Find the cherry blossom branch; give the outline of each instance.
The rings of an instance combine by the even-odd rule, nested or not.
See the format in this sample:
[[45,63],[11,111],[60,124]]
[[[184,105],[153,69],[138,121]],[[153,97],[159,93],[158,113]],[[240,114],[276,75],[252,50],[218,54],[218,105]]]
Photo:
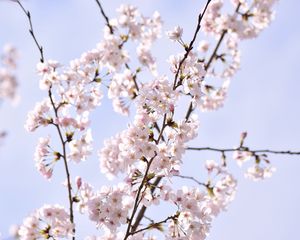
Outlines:
[[[211,65],[211,64],[213,61],[217,56],[217,51],[219,50],[220,46],[223,41],[224,38],[227,33],[227,29],[225,29],[220,36],[220,37],[212,54],[205,66],[205,70],[208,70]],[[235,10],[235,13],[239,13],[238,12],[241,6],[241,3],[239,2]]]
[[[189,45],[185,50],[186,50],[186,52],[183,58],[180,62],[174,78],[173,89],[176,89],[177,85],[178,85],[177,82],[181,67],[188,56],[190,52],[193,48],[193,46],[199,31],[201,27],[201,22],[211,0],[208,0],[205,6],[203,11],[199,14],[196,29],[192,39]],[[138,214],[134,224],[132,228],[132,231],[135,231],[139,225],[146,211],[147,207],[143,206],[140,210]],[[159,184],[162,178],[163,177],[157,177],[154,183],[153,184],[154,187],[151,189],[151,193],[153,193],[155,191],[155,187]],[[160,136],[162,136],[161,131],[162,131],[164,127],[164,125],[160,131],[160,129],[157,123],[155,123],[154,126],[160,133]],[[192,107],[191,104],[190,107]],[[188,119],[187,117],[186,120]]]
[[[72,189],[70,177],[70,174],[67,160],[66,147],[67,140],[64,140],[62,133],[62,132],[59,125],[55,123],[52,124],[56,127],[62,145],[63,151],[62,157],[64,161],[64,165],[67,178],[68,197],[69,203],[69,207],[70,221],[73,225],[74,223],[74,217],[73,202]],[[55,106],[52,95],[51,88],[50,88],[48,92],[49,98],[55,114],[55,116],[58,120],[58,107]],[[73,229],[73,234],[75,234],[75,226]],[[74,240],[75,239],[75,235],[71,238]]]
[[[217,55],[217,51],[218,51],[220,47],[222,42],[223,42],[224,38],[227,33],[227,30],[225,29],[220,36],[220,37],[213,51],[213,52],[208,61],[205,65],[205,70],[207,71],[210,67],[213,61],[216,57]],[[186,121],[188,120],[191,114],[194,110],[192,100],[190,103],[185,117]],[[241,5],[240,1],[235,10],[236,14],[239,10]]]
[[187,58],[189,54],[193,48],[193,46],[198,34],[201,27],[201,22],[211,0],[208,0],[204,8],[203,12],[199,14],[196,29],[194,33],[194,35],[191,41],[188,46],[188,47],[185,48],[185,52],[186,51],[183,58],[182,59],[179,63],[178,68],[175,75],[173,86],[173,90],[175,90],[180,84],[180,82],[177,86],[177,82],[180,71],[183,64]]
[[[137,73],[141,70],[138,68],[132,78],[133,78],[133,80],[137,93],[139,92],[139,87],[137,81]],[[131,70],[131,69],[128,63],[125,63],[125,67],[129,70]],[[123,43],[120,47],[122,48],[123,47]]]
[[40,54],[40,60],[43,64],[44,60],[44,56],[43,49],[42,45],[40,45],[34,33],[33,26],[31,18],[31,15],[29,11],[24,8],[24,7],[19,0],[14,1],[20,6],[23,12],[24,12],[28,19],[30,27],[29,31],[36,45],[39,50]]
[[[128,225],[126,234],[124,240],[130,235],[130,227],[132,232],[134,232],[138,226],[144,215],[146,208],[145,206],[142,207],[139,212],[134,224],[131,228],[132,222],[135,214],[138,208],[138,206],[140,202],[139,196],[142,188],[143,188],[144,180],[143,180],[139,188],[139,190],[135,200],[135,203],[131,218],[130,219]],[[161,130],[156,122],[154,123],[154,127],[158,130],[159,134],[158,138],[155,142],[158,144],[160,140],[166,141],[165,140],[163,134],[164,129],[167,125],[166,118],[166,113],[164,116],[163,122]],[[195,33],[192,41],[191,41],[187,55],[183,60],[181,64],[183,64],[183,63],[187,57],[189,52],[192,50],[192,47],[195,41],[197,34],[200,29],[200,23],[198,23],[197,30],[196,28],[197,33]],[[109,24],[109,20],[102,7],[99,1],[97,0],[96,1],[100,8],[101,12],[101,13],[105,19],[108,26],[112,30],[111,26]],[[138,93],[139,89],[139,88],[138,84],[136,80],[136,74],[133,77],[134,84],[137,91]],[[162,177],[158,177],[154,182],[154,186],[158,185]],[[123,47],[124,43],[126,43],[128,39],[126,39],[119,45],[119,49]],[[129,64],[125,63],[125,67],[130,70]],[[208,0],[208,2],[203,13],[206,11],[208,3],[212,0]],[[155,187],[150,189],[152,193],[155,191]],[[201,13],[198,21],[202,22],[201,21],[202,17]],[[149,169],[147,169],[144,177],[147,176],[147,172]],[[150,161],[148,167],[150,168],[151,162],[153,161]],[[176,79],[177,78],[179,73],[178,71]],[[113,35],[113,31],[109,31],[112,33]],[[137,69],[136,73],[139,71]]]
[[163,220],[159,222],[154,222],[150,224],[146,227],[138,230],[134,232],[130,233],[130,235],[133,235],[137,233],[145,231],[149,229],[159,229],[160,231],[161,227],[160,225],[164,223],[167,223],[167,221],[172,220],[176,221],[177,217],[178,219],[179,214],[177,213],[174,215],[170,216]]
[[[157,131],[159,134],[161,131],[159,126],[156,121],[154,124],[154,127]],[[165,142],[164,136],[162,134],[161,138],[163,142],[164,141]]]
[[167,126],[166,121],[167,114],[164,114],[164,116],[161,130],[160,131],[158,139],[156,140],[156,144],[160,144],[159,143],[163,136],[163,132],[166,126]]
[[[132,231],[135,231],[139,225],[141,221],[144,217],[144,215],[146,211],[147,207],[143,206],[142,207],[139,212],[136,218],[135,222],[132,227]],[[151,189],[151,194],[153,194],[156,188],[160,182],[162,178],[163,177],[160,177],[156,178],[156,179],[152,185],[153,187]]]
[[261,153],[279,154],[288,155],[300,155],[300,152],[290,151],[291,150],[283,151],[270,150],[268,149],[250,150],[250,149],[246,147],[228,148],[220,148],[202,147],[189,147],[185,149],[187,150],[202,151],[213,151],[222,153],[229,152],[239,151],[244,152],[250,152],[254,154]]
[[[71,190],[72,190],[69,169],[67,161],[66,146],[67,140],[66,142],[63,138],[62,132],[59,125],[55,123],[52,123],[56,128],[62,145],[63,153],[61,156],[62,157],[64,161],[64,165],[67,178],[68,197],[69,201],[69,207],[70,221],[73,225],[74,223],[74,219],[73,202],[73,198]],[[29,31],[40,53],[40,62],[43,63],[44,61],[44,56],[43,49],[42,45],[40,45],[35,35],[31,18],[31,16],[30,12],[26,10],[19,0],[16,1],[26,15],[28,19],[30,27]],[[55,114],[55,117],[58,118],[58,110],[60,106],[55,106],[52,95],[51,86],[48,92],[48,94],[49,98]],[[75,226],[73,229],[73,234],[75,234]],[[75,236],[73,236],[72,239],[75,240]]]
[[[111,34],[114,34],[114,30],[112,26],[109,22],[109,18],[108,17],[104,11],[104,10],[99,0],[95,0],[100,9],[101,14],[105,20],[106,24],[106,25],[109,29]],[[139,87],[137,82],[136,79],[136,73],[133,77],[133,81],[137,92],[139,91]],[[128,40],[129,39],[127,35],[123,40],[121,44],[119,46],[120,49],[123,48],[124,45]],[[128,64],[129,63],[125,63],[125,67],[129,70],[131,70],[131,69]],[[136,71],[136,72],[137,73],[139,70]]]
[[224,30],[221,35],[212,54],[209,59],[205,66],[205,70],[208,70],[211,64],[215,58],[216,58],[218,49],[219,49],[222,42],[227,32],[227,30]]
[[129,219],[127,228],[126,233],[124,239],[125,240],[131,235],[133,230],[130,231],[132,222],[139,205],[140,195],[142,190],[144,186],[147,182],[148,181],[147,179],[149,170],[152,163],[157,154],[155,152],[155,154],[147,163],[147,167],[142,181],[138,189],[137,195],[136,196],[134,205],[130,219]]
[[111,34],[115,33],[114,32],[112,25],[109,23],[109,19],[105,13],[103,8],[99,0],[95,0],[100,9],[101,13],[104,18],[106,22],[107,27],[109,28]]

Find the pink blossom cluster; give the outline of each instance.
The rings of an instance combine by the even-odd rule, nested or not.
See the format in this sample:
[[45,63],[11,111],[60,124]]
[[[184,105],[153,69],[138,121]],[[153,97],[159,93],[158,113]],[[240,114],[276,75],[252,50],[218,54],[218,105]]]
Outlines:
[[244,142],[247,136],[247,132],[242,132],[240,138],[240,146],[233,154],[233,159],[235,159],[237,163],[240,167],[246,162],[252,159],[254,159],[254,166],[249,167],[244,175],[245,175],[245,177],[253,180],[256,181],[271,177],[273,173],[276,169],[272,167],[267,155],[268,154],[262,153],[260,153],[253,151],[246,147],[244,147]]
[[261,155],[256,155],[252,152],[247,150],[248,149],[243,149],[245,150],[239,151],[239,150],[234,152],[233,157],[237,162],[239,166],[241,166],[252,158],[254,158],[254,165],[248,168],[245,174],[245,177],[253,180],[256,181],[271,177],[274,172],[275,172],[275,168],[271,166],[270,162],[267,158],[267,156],[263,154]]
[[96,193],[91,197],[87,203],[87,209],[90,220],[96,223],[97,227],[103,227],[107,230],[113,233],[116,232],[117,228],[121,226],[121,224],[126,224],[130,209],[132,208],[133,202],[133,197],[129,195],[130,191],[127,185],[120,185],[115,187],[102,187],[100,191]]
[[15,70],[17,66],[18,52],[15,47],[9,44],[6,44],[3,49],[4,53],[1,55],[0,76],[0,100],[16,100],[17,96],[16,91],[18,85],[16,76],[15,75]]
[[[175,191],[169,184],[163,183],[157,186],[157,190],[154,194],[147,188],[143,190],[143,196],[141,203],[148,207],[152,205],[157,206],[162,202],[168,202],[175,206],[178,210],[173,219],[167,220],[167,231],[164,233],[165,239],[204,239],[208,236],[211,226],[212,219],[216,217],[220,212],[225,210],[230,202],[234,199],[237,182],[229,172],[224,167],[219,165],[214,161],[207,161],[206,166],[210,179],[205,186],[205,191],[201,191],[197,188],[183,187]],[[123,239],[124,235],[123,231],[115,231],[119,226],[126,223],[125,219],[128,214],[129,210],[132,206],[132,202],[134,198],[134,191],[129,197],[130,191],[130,184],[121,189],[127,189],[124,193],[116,188],[104,188],[97,195],[93,195],[88,204],[88,209],[90,217],[94,221],[101,221],[97,223],[106,225],[106,232],[104,236],[100,237],[89,237],[85,239]],[[146,232],[131,236],[129,239],[157,239],[155,238],[148,238]],[[113,203],[116,207],[112,210],[106,203]],[[117,199],[113,199],[117,196]],[[105,199],[103,204],[103,198]]]
[[[233,10],[231,14],[228,14],[227,10],[230,6],[222,0],[212,0],[209,4],[201,25],[201,30],[207,35],[211,35],[215,37],[217,41],[225,39],[225,45],[214,50],[209,43],[203,40],[199,44],[196,56],[197,61],[201,63],[206,61],[205,70],[207,70],[207,77],[211,77],[224,79],[223,84],[214,86],[201,80],[201,74],[199,74],[197,80],[190,79],[190,75],[191,71],[186,71],[190,74],[184,74],[182,71],[189,70],[183,66],[180,77],[185,89],[185,94],[190,94],[186,87],[200,86],[203,91],[191,94],[196,99],[201,110],[205,111],[212,110],[216,110],[223,106],[224,101],[226,97],[230,80],[233,77],[240,66],[240,50],[238,49],[240,40],[249,39],[257,37],[259,33],[269,25],[274,15],[273,6],[278,1],[274,0],[257,1],[235,0],[232,1]],[[184,45],[182,38],[183,32],[182,28],[177,27],[172,31],[166,32],[170,39]],[[171,56],[171,63],[173,67],[182,58]],[[213,51],[217,50],[213,59],[208,57]],[[177,68],[172,67],[173,70]]]
[[[91,132],[89,128],[89,114],[95,107],[100,105],[102,96],[100,85],[96,80],[99,63],[98,55],[93,51],[81,55],[81,58],[71,61],[70,67],[63,70],[59,62],[53,61],[42,62],[37,65],[38,72],[42,77],[40,81],[40,88],[48,91],[48,97],[41,102],[37,103],[33,111],[29,112],[25,128],[31,132],[41,126],[45,126],[52,125],[59,129],[63,141],[68,147],[68,159],[77,163],[84,160],[91,154],[92,148],[92,139]],[[45,156],[44,152],[48,154],[49,143],[50,137],[47,144],[38,144],[35,157],[37,169],[47,178],[51,177],[54,163],[60,159],[63,155],[62,151],[51,151],[55,153]],[[48,157],[50,164],[46,161],[45,157]],[[44,142],[42,138],[39,143]]]
[[225,5],[223,0],[212,0],[209,7],[207,14],[205,14],[203,25],[203,31],[211,34],[218,35],[222,34],[223,31],[229,31],[229,32],[237,35],[241,39],[247,39],[257,37],[259,33],[269,25],[274,16],[274,13],[272,9],[277,0],[264,0],[260,1],[246,0],[232,0],[231,3],[236,10],[233,14],[223,13],[222,10]]
[[165,127],[166,139],[164,142],[159,142],[159,134],[154,134],[152,114],[157,117],[156,110],[148,114],[148,109],[144,109],[136,117],[134,124],[120,134],[108,140],[104,144],[104,148],[99,151],[101,171],[111,177],[116,176],[119,172],[131,175],[136,172],[137,169],[143,172],[147,164],[140,159],[149,159],[153,158],[153,162],[150,169],[158,175],[167,176],[177,173],[180,168],[182,161],[181,159],[185,150],[185,143],[197,137],[198,121],[195,114],[189,121],[182,120],[177,122],[169,120],[169,125]]
[[20,240],[26,240],[47,239],[67,239],[73,235],[73,226],[70,222],[68,213],[64,209],[64,208],[58,205],[51,206],[49,205],[44,205],[43,207],[37,210],[30,216],[25,219],[22,225],[19,229],[18,233]]

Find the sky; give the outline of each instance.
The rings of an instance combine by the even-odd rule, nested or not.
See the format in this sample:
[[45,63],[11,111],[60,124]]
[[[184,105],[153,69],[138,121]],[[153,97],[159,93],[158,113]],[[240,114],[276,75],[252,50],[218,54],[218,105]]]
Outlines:
[[[232,81],[224,108],[216,112],[199,113],[200,125],[199,136],[192,146],[232,147],[238,144],[241,131],[248,131],[247,145],[253,149],[264,148],[276,150],[289,150],[300,151],[300,107],[299,80],[300,28],[295,26],[300,6],[300,1],[278,1],[276,8],[276,19],[257,39],[243,42],[241,46],[242,55],[241,68]],[[8,229],[11,224],[20,224],[25,217],[45,203],[53,204],[58,203],[67,205],[66,192],[61,183],[64,179],[63,173],[56,171],[54,179],[50,182],[43,179],[34,167],[33,156],[38,138],[49,134],[49,129],[40,129],[32,134],[25,131],[24,126],[27,113],[46,95],[39,88],[35,67],[39,59],[38,52],[28,32],[28,21],[15,3],[2,0],[0,4],[0,47],[9,42],[15,45],[21,51],[17,74],[20,85],[18,91],[21,99],[16,107],[6,101],[0,106],[0,129],[8,131],[8,135],[0,149],[0,231],[4,237],[8,236]],[[228,164],[238,181],[238,189],[235,200],[230,205],[227,212],[222,213],[214,222],[209,239],[214,240],[266,240],[299,239],[300,189],[298,185],[300,181],[300,156],[271,155],[270,159],[277,170],[272,178],[262,182],[253,182],[243,177],[244,168],[240,169],[233,161]],[[31,12],[35,32],[45,51],[45,58],[55,59],[64,64],[77,57],[83,52],[93,48],[102,38],[103,19],[93,0],[25,0],[24,4]],[[164,30],[168,30],[177,25],[183,26],[185,39],[191,38],[199,11],[205,1],[185,0],[149,0],[115,1],[102,0],[107,16],[115,16],[115,9],[122,3],[128,3],[139,7],[142,13],[149,16],[156,10],[160,12],[164,21]],[[92,123],[95,152],[103,146],[103,140],[126,128],[129,120],[113,112],[111,108],[111,101],[104,99],[101,107],[92,114]],[[95,186],[99,187],[108,182],[99,170],[99,161],[95,153],[89,160],[82,164],[71,166],[72,176],[81,175]],[[205,160],[219,158],[215,154],[207,152],[186,153],[183,172],[201,178],[201,170]],[[154,52],[160,62],[159,71],[163,73],[168,71],[166,60],[169,55],[179,51],[178,47],[163,38],[160,43],[154,46]],[[78,239],[95,232],[93,223],[86,221],[86,217],[81,217],[79,222]]]

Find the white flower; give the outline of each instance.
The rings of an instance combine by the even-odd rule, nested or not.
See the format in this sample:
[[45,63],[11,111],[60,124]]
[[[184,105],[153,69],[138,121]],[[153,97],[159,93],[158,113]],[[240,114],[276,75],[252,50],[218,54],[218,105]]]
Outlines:
[[167,31],[166,33],[169,38],[174,41],[177,41],[181,39],[183,32],[183,28],[182,28],[178,26],[177,26],[171,31]]

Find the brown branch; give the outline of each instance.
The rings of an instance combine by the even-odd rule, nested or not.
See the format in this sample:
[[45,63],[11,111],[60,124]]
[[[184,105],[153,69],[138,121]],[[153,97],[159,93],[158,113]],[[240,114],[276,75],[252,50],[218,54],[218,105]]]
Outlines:
[[156,144],[159,144],[160,140],[163,138],[163,134],[164,130],[167,125],[166,120],[167,114],[164,114],[163,123],[162,122],[162,127],[159,134],[157,141],[156,139]]
[[150,224],[146,227],[138,230],[134,232],[130,233],[130,235],[133,235],[137,233],[145,231],[149,229],[156,229],[156,228],[158,229],[161,224],[166,223],[167,223],[167,221],[171,220],[175,220],[177,219],[179,214],[177,213],[174,215],[170,216],[163,220],[159,222],[154,222]]
[[193,177],[189,176],[179,175],[174,175],[173,177],[183,178],[184,179],[188,179],[193,181],[199,185],[201,186],[208,187],[208,185],[199,181]]
[[[132,231],[136,231],[136,230],[140,223],[143,218],[146,211],[147,207],[143,206],[142,207],[139,212],[136,218],[135,222],[132,227]],[[151,190],[152,195],[153,194],[155,190],[155,186],[158,186],[158,185],[162,179],[162,177],[160,177],[156,178],[156,179],[152,185],[154,186]]]
[[222,152],[220,153],[239,151],[246,152],[250,152],[254,154],[260,153],[264,154],[264,153],[288,155],[300,155],[300,152],[292,151],[289,150],[285,151],[281,151],[265,149],[254,150],[250,150],[250,149],[245,147],[231,148],[220,148],[202,147],[189,147],[185,149],[187,150],[202,151],[209,151]]
[[205,66],[205,67],[206,72],[209,68],[214,59],[216,58],[218,49],[219,49],[222,42],[227,32],[227,30],[224,30],[220,36],[220,37],[213,52],[208,61],[206,65]]
[[[220,47],[222,42],[223,42],[225,35],[227,34],[227,30],[225,29],[220,36],[220,37],[217,43],[213,52],[208,61],[205,65],[205,70],[207,71],[210,67],[214,59],[215,59],[217,55],[217,51],[218,51]],[[194,110],[192,100],[190,103],[185,117],[186,121],[188,120],[191,114]],[[235,10],[236,14],[238,12],[241,5],[241,3],[239,3],[236,8]]]
[[[67,159],[66,146],[66,142],[63,137],[62,132],[59,125],[54,123],[52,124],[56,127],[62,146],[63,150],[63,154],[61,155],[64,161],[64,165],[67,178],[68,197],[69,201],[69,207],[70,221],[73,225],[74,223],[74,217],[73,202],[73,198],[71,190],[72,190],[71,184],[70,175]],[[40,55],[40,62],[44,63],[44,57],[43,48],[41,44],[39,44],[34,32],[30,12],[26,10],[19,0],[14,1],[20,6],[23,12],[24,12],[28,19],[30,28],[29,31],[39,51]],[[48,92],[48,94],[49,98],[55,114],[55,117],[58,118],[58,110],[60,106],[56,107],[52,96],[51,86]],[[75,234],[75,228],[73,228],[73,234]],[[72,239],[75,240],[75,236],[73,236]]]
[[[176,73],[174,78],[173,89],[176,89],[177,81],[179,74],[181,68],[188,55],[192,49],[197,36],[199,31],[201,27],[201,22],[211,0],[208,0],[204,8],[203,12],[199,14],[198,19],[197,26],[195,32],[191,41],[189,45],[186,49],[186,52],[183,58],[180,62]],[[140,210],[132,227],[132,231],[136,231],[146,211],[147,207],[143,206]],[[154,183],[153,184],[154,187],[151,189],[151,193],[154,193],[156,185],[157,187],[158,185],[162,179],[162,177],[157,177]],[[163,131],[164,125],[161,130],[156,122],[154,125],[154,126],[160,133],[162,140],[164,141],[163,135],[161,133],[162,129]]]
[[[70,174],[67,159],[66,149],[66,145],[67,141],[65,141],[63,137],[62,132],[59,125],[54,123],[53,125],[56,127],[62,146],[63,150],[62,158],[63,158],[65,170],[67,178],[68,197],[69,203],[69,207],[70,221],[73,225],[74,223],[74,215],[73,204],[72,187],[71,185]],[[55,117],[58,118],[58,107],[56,107],[52,96],[51,87],[48,92],[48,95],[55,114]],[[75,226],[73,229],[73,234],[75,234]],[[72,239],[75,240],[75,236],[73,236]]]
[[112,25],[109,23],[109,19],[107,15],[106,15],[102,6],[99,0],[95,0],[100,9],[100,11],[106,22],[106,25],[109,29],[111,34],[115,33],[114,32]]
[[29,22],[30,29],[29,30],[30,34],[32,37],[36,45],[39,50],[40,54],[40,60],[43,64],[44,60],[43,47],[40,45],[35,35],[33,28],[32,19],[31,21],[31,16],[30,12],[26,10],[19,0],[16,0],[18,1],[14,1],[21,7],[22,10],[25,14],[26,15]]

